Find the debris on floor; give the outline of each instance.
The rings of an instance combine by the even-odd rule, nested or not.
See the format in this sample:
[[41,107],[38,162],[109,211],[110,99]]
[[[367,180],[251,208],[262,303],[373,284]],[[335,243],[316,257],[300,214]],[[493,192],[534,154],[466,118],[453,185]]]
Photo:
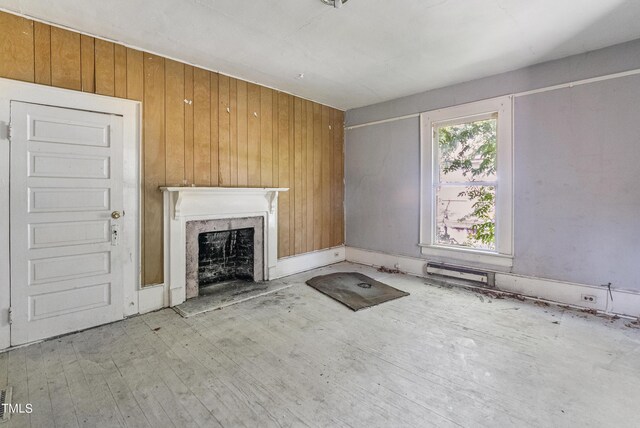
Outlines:
[[396,268],[388,268],[384,266],[382,266],[377,269],[379,273],[380,272],[394,274],[403,274],[403,272]]
[[504,299],[505,295],[504,294],[485,289],[481,288],[472,288],[471,290],[478,294],[486,296],[497,300],[500,299]]
[[640,329],[640,318],[625,324],[626,327],[631,328]]
[[[583,308],[551,302],[543,300],[538,300],[534,298],[530,298],[535,306],[544,307],[549,307],[552,305],[560,309],[573,312],[573,316],[577,316],[581,318],[586,318],[590,315],[608,320],[613,323],[622,318],[616,314],[599,312],[596,308]],[[477,294],[478,299],[483,303],[492,303],[492,299],[514,299],[523,302],[527,300],[527,296],[479,287],[462,287],[465,289]],[[438,282],[434,283],[428,282],[423,282],[426,285],[449,289],[456,286],[445,282]],[[640,329],[640,318],[624,324],[627,328]],[[378,271],[388,271],[388,268],[380,267]],[[553,321],[552,324],[561,324],[557,321]],[[520,308],[507,308],[511,310],[517,310]],[[482,296],[489,297],[486,299]]]

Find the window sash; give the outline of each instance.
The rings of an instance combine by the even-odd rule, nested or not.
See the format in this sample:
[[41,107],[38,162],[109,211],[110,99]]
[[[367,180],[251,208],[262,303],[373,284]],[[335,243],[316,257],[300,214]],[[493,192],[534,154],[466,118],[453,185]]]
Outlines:
[[[438,144],[439,140],[439,130],[440,128],[460,125],[488,120],[496,120],[496,148],[498,152],[500,138],[499,134],[500,130],[500,119],[498,111],[492,111],[478,114],[474,114],[456,118],[451,120],[447,120],[431,123],[432,134],[431,135],[431,146],[433,165],[433,183],[475,183],[486,183],[497,182],[498,169],[496,172],[496,180],[459,181],[440,181],[440,148]],[[498,161],[496,152],[496,167]]]
[[494,181],[479,181],[457,182],[434,182],[433,187],[442,187],[463,186],[478,186],[497,187],[498,183],[498,180]]
[[[506,96],[427,112],[420,114],[421,128],[421,157],[420,246],[424,255],[450,258],[502,266],[511,266],[513,254],[513,165],[512,118],[512,96]],[[451,186],[479,186],[494,187],[496,192],[495,209],[495,251],[462,246],[438,244],[436,238],[436,205],[437,188]],[[492,180],[453,182],[441,181],[439,175],[437,133],[439,127],[457,125],[487,119],[497,119],[496,129],[497,139],[496,180]]]
[[465,123],[474,122],[492,119],[499,119],[499,112],[495,111],[490,111],[488,112],[480,113],[457,117],[455,118],[432,122],[433,133],[437,133],[438,128],[445,127],[460,125]]

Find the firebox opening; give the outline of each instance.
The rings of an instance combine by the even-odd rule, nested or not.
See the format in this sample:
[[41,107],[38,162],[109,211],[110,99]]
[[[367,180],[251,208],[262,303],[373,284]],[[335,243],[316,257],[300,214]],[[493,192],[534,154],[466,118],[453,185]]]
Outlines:
[[199,251],[198,256],[198,286],[201,288],[209,285],[232,280],[239,280],[254,281],[254,228],[240,229],[199,233],[198,238]]

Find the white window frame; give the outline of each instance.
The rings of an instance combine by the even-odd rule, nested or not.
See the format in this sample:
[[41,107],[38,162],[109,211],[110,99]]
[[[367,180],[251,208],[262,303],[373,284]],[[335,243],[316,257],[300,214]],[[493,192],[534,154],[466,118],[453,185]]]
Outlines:
[[[420,115],[421,141],[421,187],[420,210],[420,247],[423,255],[466,262],[504,267],[511,267],[513,263],[513,115],[513,96],[500,97],[426,112]],[[433,132],[434,126],[450,123],[459,123],[465,119],[473,120],[497,113],[497,173],[496,198],[496,250],[485,250],[448,245],[436,244],[436,214],[434,185],[437,181],[437,147]]]

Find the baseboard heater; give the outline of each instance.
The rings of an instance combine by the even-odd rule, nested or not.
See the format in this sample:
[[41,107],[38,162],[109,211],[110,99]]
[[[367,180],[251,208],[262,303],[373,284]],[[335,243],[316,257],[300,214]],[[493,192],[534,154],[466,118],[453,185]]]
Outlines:
[[12,398],[12,387],[6,387],[0,391],[0,423],[8,421],[11,415],[8,409],[12,404],[11,400]]
[[479,270],[463,267],[439,263],[428,262],[426,265],[426,272],[428,275],[432,275],[466,281],[477,283],[485,286],[494,287],[495,285],[495,274],[492,272],[487,272]]

